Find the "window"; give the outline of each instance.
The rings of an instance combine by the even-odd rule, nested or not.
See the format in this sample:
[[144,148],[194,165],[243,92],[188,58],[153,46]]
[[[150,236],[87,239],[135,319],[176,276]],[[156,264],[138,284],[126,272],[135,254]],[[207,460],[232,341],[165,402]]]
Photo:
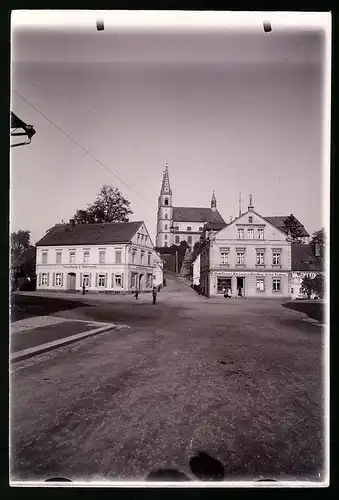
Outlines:
[[179,235],[176,235],[175,238],[175,243],[178,244],[179,244],[180,240],[180,239]]
[[82,281],[81,286],[85,286],[86,288],[90,287],[90,275],[88,274],[83,274],[82,279]]
[[281,291],[281,281],[282,280],[275,278],[274,277],[272,285],[273,291]]
[[100,250],[99,253],[99,264],[105,264],[105,254],[106,254],[105,250]]
[[192,236],[188,236],[187,241],[190,246],[192,243]]
[[144,263],[144,254],[145,256],[144,252],[141,252],[140,258],[140,262],[142,266]]
[[164,246],[167,247],[168,245],[167,241],[165,241]]
[[60,273],[56,273],[55,278],[55,285],[58,286],[62,286],[62,274]]
[[123,287],[123,275],[121,274],[115,274],[114,277],[114,281],[112,280],[113,284],[114,282],[114,287],[120,288]]
[[98,287],[105,287],[106,285],[106,275],[104,274],[99,274],[98,279]]
[[262,251],[257,251],[256,258],[256,264],[259,265],[264,265],[264,252]]
[[273,265],[280,265],[280,252],[273,252]]
[[74,264],[75,262],[75,251],[71,251],[69,255],[70,259],[70,264]]
[[168,206],[169,202],[168,198],[165,198],[165,206]]
[[137,243],[139,243],[140,237],[140,233],[137,233]]
[[151,253],[148,253],[148,263],[147,261],[148,265],[151,265]]
[[136,288],[137,282],[137,275],[136,273],[132,273],[131,276],[131,288]]
[[42,264],[47,264],[47,260],[48,252],[42,252]]
[[134,248],[132,251],[132,262],[134,265],[136,258],[136,251]]
[[292,287],[291,289],[291,294],[295,293],[294,292],[294,289]]
[[141,241],[142,243],[144,239],[144,235],[142,234],[141,234]]
[[199,227],[199,231],[203,231],[203,227]]
[[257,278],[256,285],[256,290],[259,291],[264,291],[265,289],[265,283],[264,278]]
[[56,264],[61,264],[62,256],[62,252],[58,252],[60,251],[56,252]]
[[236,262],[239,266],[239,264],[242,265],[244,264],[244,252],[237,252],[237,258]]
[[48,285],[48,273],[42,273],[41,276],[41,285],[45,286]]
[[243,239],[244,237],[244,229],[239,228],[238,231],[238,237],[239,239]]
[[187,228],[187,231],[191,231],[191,227],[189,225]]
[[145,235],[145,245],[147,242],[148,238],[149,237]]
[[165,217],[165,219],[168,219],[168,214],[166,212]]
[[116,251],[115,254],[115,263],[117,264],[121,264],[122,252],[120,251]]
[[250,239],[254,239],[254,229],[248,229],[247,234],[248,232],[248,238]]
[[169,225],[165,224],[165,230],[168,230],[168,226]]
[[83,262],[84,264],[88,264],[89,262],[89,251],[84,251],[83,256]]
[[258,239],[264,239],[264,229],[258,229]]
[[221,263],[224,264],[228,264],[228,252],[226,251],[222,251],[221,254]]
[[249,216],[249,223],[253,223],[253,216]]
[[179,226],[175,226],[174,230],[175,228],[175,231],[179,231]]
[[164,239],[167,240],[167,234],[165,234]]

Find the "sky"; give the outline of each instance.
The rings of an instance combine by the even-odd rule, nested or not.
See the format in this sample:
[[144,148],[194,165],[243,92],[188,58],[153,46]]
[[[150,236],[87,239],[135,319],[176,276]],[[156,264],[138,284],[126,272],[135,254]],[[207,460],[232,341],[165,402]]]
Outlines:
[[[323,34],[316,30],[274,31],[266,34],[261,30],[208,31],[187,33],[178,30],[138,31],[110,29],[100,32],[89,26],[43,27],[17,27],[12,33],[12,109],[22,120],[34,126],[36,133],[30,145],[11,149],[11,231],[30,229],[34,243],[54,224],[72,217],[77,210],[93,202],[103,184],[110,184],[118,188],[131,203],[133,214],[130,220],[144,220],[155,243],[157,203],[164,168],[167,161],[175,206],[209,206],[213,190],[216,194],[218,210],[227,222],[238,214],[238,198],[241,191],[243,212],[247,207],[250,193],[256,211],[263,216],[286,215],[292,213],[303,223],[310,234],[324,225],[322,211]],[[77,142],[106,167],[101,166],[70,139]],[[54,122],[68,137],[48,121]]]

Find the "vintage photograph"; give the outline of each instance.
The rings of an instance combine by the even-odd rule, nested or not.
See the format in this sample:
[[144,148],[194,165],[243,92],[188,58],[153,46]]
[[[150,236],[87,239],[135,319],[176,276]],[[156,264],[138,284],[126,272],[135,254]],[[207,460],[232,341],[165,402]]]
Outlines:
[[10,485],[86,485],[203,486],[265,486],[308,485],[321,488],[329,485],[329,377],[328,272],[329,230],[331,13],[132,11],[17,11],[11,17],[10,188],[10,303]]

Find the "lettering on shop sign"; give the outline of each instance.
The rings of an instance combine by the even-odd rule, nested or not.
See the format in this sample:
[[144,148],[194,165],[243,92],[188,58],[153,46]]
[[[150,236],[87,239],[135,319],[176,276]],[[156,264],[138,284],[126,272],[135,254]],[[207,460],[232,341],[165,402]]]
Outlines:
[[99,266],[95,265],[82,265],[81,268],[96,268]]
[[225,277],[228,276],[268,276],[281,277],[286,276],[289,274],[287,273],[280,273],[272,272],[274,273],[262,272],[224,272],[220,271],[218,272],[214,272],[214,275],[219,276]]
[[77,265],[69,264],[71,265],[64,265],[61,267],[66,268],[78,268],[81,266]]

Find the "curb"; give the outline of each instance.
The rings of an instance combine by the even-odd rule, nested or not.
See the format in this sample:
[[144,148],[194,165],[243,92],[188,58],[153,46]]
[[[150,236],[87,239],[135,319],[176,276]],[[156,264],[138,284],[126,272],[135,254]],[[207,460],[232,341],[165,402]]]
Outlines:
[[101,333],[111,330],[119,330],[125,328],[129,328],[129,325],[113,325],[106,325],[102,327],[91,330],[58,340],[44,344],[30,348],[13,353],[10,357],[10,362],[15,363],[35,356],[39,354],[45,353],[53,350],[57,348],[66,346],[74,343],[88,337],[94,336]]

